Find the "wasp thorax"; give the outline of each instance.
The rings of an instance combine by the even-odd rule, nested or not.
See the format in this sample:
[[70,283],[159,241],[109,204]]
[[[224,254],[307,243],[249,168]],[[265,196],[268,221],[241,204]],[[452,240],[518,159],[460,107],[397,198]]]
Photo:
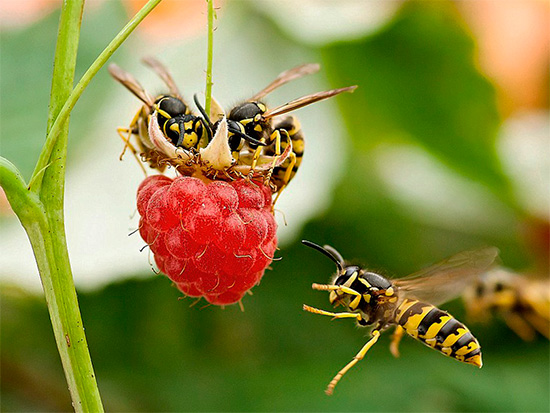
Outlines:
[[362,278],[370,284],[370,286],[376,288],[385,290],[391,287],[392,285],[390,281],[386,278],[378,274],[371,272],[366,272],[362,274]]
[[179,115],[188,113],[188,109],[186,105],[179,99],[175,97],[171,96],[163,96],[158,99],[156,103],[158,108],[158,112],[162,115],[162,111],[163,112],[170,116],[164,116],[167,118],[173,117]]
[[246,102],[232,109],[229,115],[229,119],[234,120],[240,122],[248,120],[250,122],[255,121],[259,121],[258,115],[261,116],[266,110],[266,106],[259,102]]

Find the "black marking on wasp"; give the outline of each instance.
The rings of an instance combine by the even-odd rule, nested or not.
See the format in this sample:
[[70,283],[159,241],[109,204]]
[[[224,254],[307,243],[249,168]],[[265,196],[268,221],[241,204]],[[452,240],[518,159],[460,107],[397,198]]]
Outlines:
[[398,345],[404,332],[432,348],[459,361],[481,367],[482,363],[480,345],[465,325],[431,303],[441,303],[460,295],[461,291],[478,276],[490,267],[498,254],[498,250],[492,247],[462,252],[410,276],[393,281],[375,273],[366,271],[360,266],[347,264],[339,253],[330,246],[320,246],[304,239],[303,244],[320,252],[332,260],[337,265],[337,272],[330,285],[312,284],[313,289],[329,292],[330,303],[335,306],[342,305],[347,308],[346,312],[334,313],[304,305],[304,310],[317,314],[332,316],[334,318],[354,318],[360,326],[373,326],[371,333],[372,337],[363,347],[353,360],[337,373],[325,390],[328,395],[332,394],[336,385],[346,372],[365,356],[368,351],[377,341],[382,331],[392,326],[396,326],[390,349],[394,356],[399,356]]

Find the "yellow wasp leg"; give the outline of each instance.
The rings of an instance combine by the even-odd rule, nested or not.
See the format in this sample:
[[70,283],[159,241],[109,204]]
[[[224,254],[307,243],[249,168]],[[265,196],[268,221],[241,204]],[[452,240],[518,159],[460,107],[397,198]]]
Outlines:
[[363,359],[368,351],[377,341],[381,333],[377,330],[373,330],[371,334],[372,334],[372,338],[368,341],[354,358],[351,362],[348,363],[344,368],[339,371],[329,384],[324,392],[328,395],[332,395],[335,387],[340,380],[344,375],[348,371],[359,361]]
[[525,314],[525,318],[540,334],[544,335],[547,339],[550,338],[550,326],[548,320],[540,316],[536,313],[530,313]]
[[536,334],[534,329],[520,316],[514,313],[508,313],[504,315],[504,319],[509,328],[514,331],[517,335],[525,341],[531,341],[535,339]]
[[[125,145],[122,152],[120,156],[120,160],[122,160],[122,156],[123,157],[127,147],[131,146],[130,145],[131,130],[136,126],[141,115],[143,109],[140,109],[134,116],[131,122],[130,121],[130,126],[126,129],[122,128],[118,128],[117,131],[125,143]],[[129,134],[127,137],[122,136],[121,132],[125,132]]]
[[402,338],[405,331],[402,326],[398,325],[396,328],[392,337],[392,340],[390,344],[390,351],[395,358],[397,358],[400,356],[399,349],[399,344]]
[[285,173],[283,180],[284,183],[278,191],[275,199],[273,202],[273,206],[276,203],[283,190],[284,189],[285,189],[290,179],[290,176],[296,163],[296,155],[294,152],[290,152],[289,156],[290,162],[290,163]]
[[252,162],[249,174],[249,177],[252,177],[259,158],[261,154],[262,148],[263,150],[262,146],[258,146],[255,151],[254,153]]
[[358,320],[358,321],[362,319],[361,315],[358,313],[354,313],[346,312],[336,313],[330,312],[312,307],[309,306],[304,304],[303,307],[304,310],[312,313],[317,314],[331,316],[335,319],[342,318],[354,318]]
[[[134,157],[138,163],[144,174],[147,176],[147,172],[142,163],[138,155],[138,152],[135,147],[131,144],[130,140],[129,140],[132,134],[130,128],[116,128],[119,135],[125,143],[124,149],[119,158],[121,161],[127,148],[129,148]],[[123,133],[128,133],[128,137],[124,136]]]
[[356,296],[361,295],[360,293],[348,287],[339,285],[326,285],[318,284],[314,283],[313,285],[312,283],[312,289],[316,290],[325,291],[340,291],[351,295],[355,295]]
[[[276,142],[275,143],[275,155],[271,167],[267,176],[267,181],[269,181],[278,159],[280,157],[281,153],[281,134],[279,130],[275,130],[271,136],[271,140]],[[290,137],[289,137],[287,132],[286,131],[285,132],[288,138],[289,143],[290,141]]]

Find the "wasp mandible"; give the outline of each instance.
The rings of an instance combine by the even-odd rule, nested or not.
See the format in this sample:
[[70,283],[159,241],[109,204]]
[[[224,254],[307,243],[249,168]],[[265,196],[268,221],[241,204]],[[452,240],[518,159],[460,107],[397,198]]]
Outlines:
[[326,392],[330,396],[343,375],[365,356],[368,351],[377,341],[382,331],[392,326],[396,326],[390,349],[394,356],[399,356],[398,344],[404,333],[422,342],[426,345],[456,360],[481,367],[482,363],[481,349],[478,341],[464,324],[436,306],[458,296],[469,283],[491,266],[498,254],[498,248],[491,247],[459,253],[439,263],[401,279],[391,280],[377,273],[370,272],[359,266],[346,263],[338,251],[327,245],[323,247],[304,239],[303,244],[320,252],[336,263],[337,271],[330,285],[313,284],[312,289],[330,292],[329,299],[333,306],[342,305],[347,308],[346,312],[334,313],[304,305],[302,309],[312,313],[331,316],[335,318],[354,318],[360,326],[372,326],[371,338],[363,347],[350,363],[340,370],[328,385]]

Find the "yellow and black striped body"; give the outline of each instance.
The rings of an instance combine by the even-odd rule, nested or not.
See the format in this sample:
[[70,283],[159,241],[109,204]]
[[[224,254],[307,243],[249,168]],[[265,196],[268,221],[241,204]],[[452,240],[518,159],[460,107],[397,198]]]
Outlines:
[[[276,186],[278,190],[287,185],[292,180],[301,164],[303,156],[305,143],[304,137],[299,120],[294,116],[287,116],[277,121],[274,127],[274,133],[280,133],[281,137],[281,152],[284,151],[288,144],[288,139],[292,140],[292,151],[289,157],[284,161],[282,165],[275,167],[272,174],[271,181]],[[275,143],[264,149],[264,154],[270,156],[275,156]]]
[[480,367],[482,366],[481,351],[479,343],[466,326],[447,313],[430,304],[425,303],[412,299],[404,299],[402,303],[397,307],[395,314],[395,322],[404,329],[407,334],[446,355],[460,361]]

